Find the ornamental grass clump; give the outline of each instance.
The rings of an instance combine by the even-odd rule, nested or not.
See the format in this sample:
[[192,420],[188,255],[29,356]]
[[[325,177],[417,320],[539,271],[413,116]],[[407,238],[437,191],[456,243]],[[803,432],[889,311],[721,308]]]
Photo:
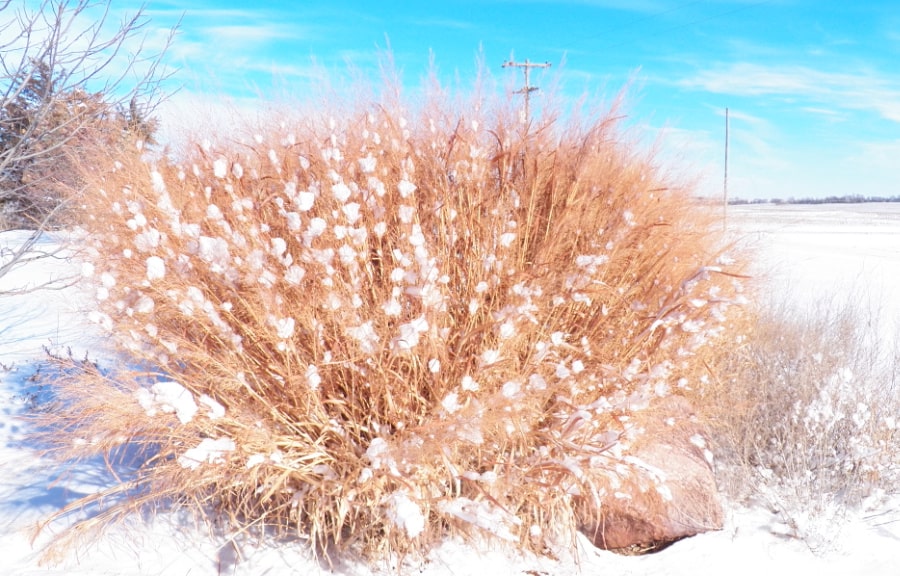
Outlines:
[[239,528],[264,528],[307,537],[317,550],[351,545],[372,554],[421,549],[448,533],[481,534],[540,552],[573,536],[579,516],[648,471],[626,457],[628,445],[641,435],[640,414],[658,398],[700,387],[711,351],[733,337],[729,319],[741,286],[706,209],[626,139],[612,112],[593,119],[537,120],[527,133],[514,106],[478,97],[462,106],[437,96],[414,110],[401,103],[374,101],[303,115],[215,144],[214,133],[177,158],[143,158],[140,152],[90,160],[84,206],[89,245],[84,269],[97,307],[90,314],[118,343],[123,361],[117,368],[87,369],[57,385],[61,408],[52,413],[60,455],[69,459],[144,447],[144,463],[118,485],[78,503],[110,502],[87,522],[102,523],[150,506],[185,506]]

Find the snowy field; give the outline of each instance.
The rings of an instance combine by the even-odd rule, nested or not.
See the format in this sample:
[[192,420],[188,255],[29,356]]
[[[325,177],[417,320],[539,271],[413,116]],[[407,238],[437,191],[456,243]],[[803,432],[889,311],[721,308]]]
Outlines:
[[[63,259],[42,259],[0,277],[0,316],[0,429],[0,574],[19,576],[43,574],[70,575],[246,575],[331,574],[355,576],[396,573],[392,566],[367,567],[352,563],[329,566],[308,558],[301,543],[253,543],[236,536],[223,547],[203,529],[162,514],[153,519],[110,528],[105,536],[52,565],[39,565],[39,548],[50,536],[46,532],[30,543],[34,524],[56,509],[103,486],[109,476],[101,462],[88,462],[60,470],[39,456],[39,447],[27,441],[27,425],[18,419],[40,395],[31,379],[40,368],[45,348],[102,357],[102,342],[93,338],[76,289],[28,291],[41,282],[78,276],[78,266]],[[793,574],[886,576],[900,574],[900,498],[884,496],[846,520],[833,547],[816,555],[767,509],[731,507],[725,530],[684,540],[656,554],[629,558],[594,549],[582,540],[577,558],[527,558],[499,551],[481,552],[457,542],[446,542],[426,561],[406,565],[402,573],[435,576],[495,574],[552,576],[576,573],[661,576]],[[764,277],[771,294],[785,295],[798,305],[814,299],[856,299],[880,318],[880,333],[887,338],[900,316],[900,203],[830,206],[745,206],[729,208],[727,225],[741,240],[757,247],[762,257],[753,270]],[[0,266],[8,248],[23,240],[22,233],[0,233]]]
[[861,305],[875,313],[880,310],[886,324],[900,319],[900,203],[867,203],[869,204],[731,206],[728,211],[728,226],[763,255],[755,271],[771,282],[773,288],[798,301],[813,301],[823,298],[857,298]]

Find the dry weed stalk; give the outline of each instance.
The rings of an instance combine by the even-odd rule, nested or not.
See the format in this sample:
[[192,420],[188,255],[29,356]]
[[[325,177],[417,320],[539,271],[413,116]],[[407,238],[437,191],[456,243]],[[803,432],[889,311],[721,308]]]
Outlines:
[[479,532],[541,551],[552,541],[572,536],[578,497],[603,499],[606,488],[642,472],[622,462],[622,451],[641,431],[630,419],[657,398],[698,385],[711,344],[729,340],[728,312],[741,290],[708,214],[685,190],[662,180],[652,161],[624,138],[612,113],[588,121],[546,119],[524,140],[513,109],[480,96],[462,106],[438,95],[414,114],[396,102],[357,102],[354,109],[312,114],[249,134],[245,140],[220,146],[201,141],[178,161],[142,159],[139,153],[90,160],[92,186],[84,199],[92,245],[89,268],[98,306],[92,317],[116,338],[130,364],[146,367],[103,376],[89,372],[59,384],[67,408],[52,413],[50,424],[69,432],[57,439],[62,457],[87,456],[135,443],[148,447],[146,464],[122,484],[137,495],[117,503],[110,514],[161,501],[217,512],[239,526],[272,526],[308,537],[318,548],[355,543],[372,553],[420,548],[450,530]]

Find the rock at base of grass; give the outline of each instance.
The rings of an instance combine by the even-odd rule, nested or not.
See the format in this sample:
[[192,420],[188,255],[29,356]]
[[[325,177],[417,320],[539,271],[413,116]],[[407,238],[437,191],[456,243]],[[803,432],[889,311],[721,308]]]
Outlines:
[[678,397],[666,398],[644,425],[646,432],[643,441],[628,452],[656,478],[625,482],[615,490],[608,490],[600,505],[600,510],[584,509],[580,530],[599,548],[633,553],[637,551],[653,551],[680,539],[723,527],[724,514],[711,463],[711,455],[706,448],[701,429],[697,423],[688,400]]

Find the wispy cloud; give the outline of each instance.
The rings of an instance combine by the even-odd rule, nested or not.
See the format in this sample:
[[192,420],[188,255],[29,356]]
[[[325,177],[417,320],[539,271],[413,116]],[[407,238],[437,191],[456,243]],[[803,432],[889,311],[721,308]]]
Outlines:
[[499,3],[514,4],[548,4],[571,5],[580,5],[604,9],[616,10],[634,12],[659,12],[667,10],[667,3],[661,0],[498,0]]
[[846,120],[849,116],[841,111],[832,108],[828,108],[813,106],[804,106],[800,109],[813,115],[817,115],[828,121],[832,121],[834,122]]
[[429,18],[427,19],[415,19],[411,21],[412,24],[419,27],[425,27],[440,28],[454,30],[471,30],[475,28],[474,24],[468,21],[452,19]]
[[260,12],[242,9],[228,8],[193,8],[189,9],[172,4],[167,7],[164,3],[159,5],[147,6],[143,11],[144,15],[154,20],[176,21],[186,17],[207,22],[213,21],[258,19]]
[[261,23],[252,25],[226,25],[210,26],[203,29],[203,34],[213,40],[221,42],[254,43],[266,42],[281,38],[294,38],[302,36],[302,32],[295,27],[288,28],[280,25],[268,23]]
[[796,99],[805,104],[816,103],[819,110],[852,110],[872,112],[887,120],[900,123],[900,79],[871,72],[862,73],[831,72],[798,65],[782,65],[768,66],[759,64],[738,62],[702,71],[692,77],[681,81],[679,85],[684,88],[737,96],[750,97],[770,96]]

